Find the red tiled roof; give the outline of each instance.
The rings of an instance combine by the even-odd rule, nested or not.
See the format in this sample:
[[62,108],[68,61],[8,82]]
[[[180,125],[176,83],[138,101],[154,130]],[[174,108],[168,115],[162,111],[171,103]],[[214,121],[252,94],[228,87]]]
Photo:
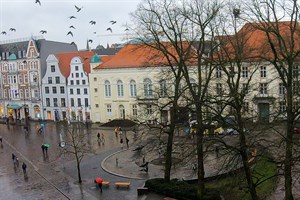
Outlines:
[[[267,37],[265,30],[269,27],[270,30],[274,28],[280,35],[284,41],[286,46],[286,50],[284,52],[288,51],[292,49],[291,40],[291,35],[290,22],[280,22],[276,23],[268,23],[270,24],[262,23],[249,23],[245,24],[237,34],[237,37],[239,41],[239,45],[237,45],[237,39],[232,35],[219,37],[219,39],[224,45],[222,49],[219,53],[228,53],[227,56],[233,59],[238,55],[238,48],[240,48],[240,59],[251,61],[260,60],[263,58],[270,59],[274,57],[274,56],[271,50],[270,44]],[[298,22],[296,25],[296,31],[294,37],[295,46],[294,47],[294,51],[300,51],[300,25]],[[279,51],[280,47],[279,42],[274,33],[270,33],[271,42],[272,40],[275,45],[275,48]],[[280,54],[278,58],[283,58]],[[278,25],[278,31],[276,28]]]
[[[166,58],[161,51],[155,49],[145,44],[129,44],[125,46],[115,55],[111,57],[108,61],[105,61],[97,67],[98,69],[111,68],[131,68],[140,67],[159,66],[168,65],[167,59]],[[174,48],[171,44],[170,47],[167,47],[168,51],[172,53],[174,55],[176,55]],[[168,43],[165,43],[164,46],[168,46]],[[188,43],[186,43],[185,47],[188,47]],[[101,59],[105,58],[106,57],[101,57]],[[191,51],[194,52],[196,51]],[[177,57],[179,56],[174,56]]]
[[70,73],[70,63],[72,59],[73,58],[79,56],[83,62],[83,67],[85,72],[89,74],[90,72],[90,60],[91,58],[94,54],[94,52],[90,51],[87,51],[83,52],[78,52],[60,53],[56,54],[57,59],[58,57],[59,62],[59,66],[62,74],[66,77],[68,77]]

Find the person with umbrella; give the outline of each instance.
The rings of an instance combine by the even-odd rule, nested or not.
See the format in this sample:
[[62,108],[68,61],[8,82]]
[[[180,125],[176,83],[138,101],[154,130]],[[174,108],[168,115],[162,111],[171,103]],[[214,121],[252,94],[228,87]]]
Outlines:
[[103,179],[99,177],[97,177],[94,182],[97,184],[98,184],[100,191],[101,193],[102,191],[102,185]]

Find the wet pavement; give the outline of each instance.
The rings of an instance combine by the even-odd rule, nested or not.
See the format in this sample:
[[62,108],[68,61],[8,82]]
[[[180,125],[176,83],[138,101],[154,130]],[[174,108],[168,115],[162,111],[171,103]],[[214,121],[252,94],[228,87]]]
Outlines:
[[[83,182],[81,185],[77,183],[77,170],[75,161],[69,156],[63,156],[62,150],[59,146],[60,137],[60,133],[63,133],[62,124],[49,123],[41,122],[45,124],[44,133],[37,133],[40,123],[31,121],[29,135],[25,134],[21,125],[13,125],[7,126],[4,124],[0,124],[0,134],[3,138],[3,143],[0,149],[0,199],[76,199],[121,199],[139,199],[146,200],[163,199],[163,197],[155,194],[150,194],[146,196],[137,196],[137,188],[143,186],[144,180],[129,179],[127,178],[116,176],[103,170],[101,166],[102,160],[112,154],[120,150],[118,140],[114,135],[113,130],[101,130],[93,128],[87,129],[82,129],[88,137],[88,142],[91,152],[84,157],[81,163],[81,173]],[[96,186],[95,188],[94,178],[100,176],[111,182],[110,186],[104,187],[102,194]],[[129,189],[116,189],[113,183],[119,181],[130,181],[131,185]],[[46,142],[50,145],[47,156],[43,156],[41,144]],[[103,133],[105,138],[105,143],[98,143],[96,137],[98,132]],[[19,158],[19,167],[14,167],[12,159],[12,152]],[[25,179],[21,166],[24,161],[27,165],[27,177]],[[129,132],[128,134],[129,139],[131,139]]]

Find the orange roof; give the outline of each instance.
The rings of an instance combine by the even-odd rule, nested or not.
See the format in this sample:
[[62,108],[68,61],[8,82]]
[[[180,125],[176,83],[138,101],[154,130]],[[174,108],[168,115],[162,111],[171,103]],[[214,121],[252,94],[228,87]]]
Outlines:
[[62,74],[66,77],[68,77],[70,73],[70,63],[72,59],[73,58],[79,56],[83,62],[83,67],[85,72],[89,74],[90,72],[90,60],[91,58],[94,54],[94,52],[90,51],[87,51],[83,52],[78,52],[60,53],[56,54],[57,59],[58,57],[59,62],[59,66]]
[[[286,45],[287,51],[292,49],[291,40],[291,35],[290,22],[280,22],[276,23],[249,23],[245,24],[237,34],[237,37],[233,36],[233,35],[219,37],[221,44],[223,43],[224,45],[221,51],[217,52],[222,54],[226,52],[227,54],[227,58],[233,59],[239,56],[242,60],[247,61],[251,61],[260,60],[264,58],[270,59],[274,57],[265,31],[268,27],[272,29],[278,27],[278,31],[283,39]],[[300,51],[300,45],[299,43],[300,39],[300,28],[297,22],[296,27],[297,31],[295,32],[294,39],[295,44],[294,51]],[[275,48],[279,50],[279,41],[276,37],[274,33],[270,33],[271,41],[275,44]],[[236,37],[239,40],[239,45],[237,45],[237,41]],[[279,59],[283,57],[279,55]],[[240,56],[239,54],[240,50]]]
[[[155,49],[145,44],[128,44],[122,48],[116,55],[112,56],[106,62],[104,59],[102,64],[101,64],[97,67],[98,69],[111,68],[128,68],[143,67],[158,66],[169,65],[166,58],[161,51]],[[167,49],[170,52],[174,55],[176,55],[175,49],[172,45],[168,45],[168,43],[164,43],[164,45]],[[170,62],[176,63],[173,58]],[[184,46],[188,47],[188,43],[187,42]],[[106,57],[101,57],[102,59]],[[196,52],[194,51],[192,50],[192,52]],[[174,57],[178,58],[178,56]]]

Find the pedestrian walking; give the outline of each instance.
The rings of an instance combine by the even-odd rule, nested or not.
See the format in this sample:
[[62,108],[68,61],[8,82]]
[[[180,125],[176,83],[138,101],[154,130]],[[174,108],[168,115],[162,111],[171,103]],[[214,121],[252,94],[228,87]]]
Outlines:
[[100,141],[100,133],[98,133],[97,136],[98,140],[96,141]]
[[128,149],[129,147],[129,140],[126,136],[126,143]]
[[118,137],[118,129],[117,126],[114,130],[115,136]]
[[16,167],[19,167],[19,160],[17,156],[16,155],[14,163]]
[[45,154],[45,147],[43,143],[41,146],[41,147],[43,154],[44,156]]
[[26,168],[27,170],[27,166],[23,161],[22,167],[25,178],[27,175]]
[[102,182],[99,182],[98,184],[101,194],[102,192]]
[[2,140],[3,140],[1,135],[0,137],[0,141],[2,145]]
[[7,116],[6,120],[6,124],[9,125],[9,118]]
[[48,146],[45,146],[44,144],[45,154],[48,155],[47,150],[48,152]]
[[123,149],[123,138],[120,139],[121,148]]
[[14,161],[16,157],[14,153],[12,153],[12,160]]

